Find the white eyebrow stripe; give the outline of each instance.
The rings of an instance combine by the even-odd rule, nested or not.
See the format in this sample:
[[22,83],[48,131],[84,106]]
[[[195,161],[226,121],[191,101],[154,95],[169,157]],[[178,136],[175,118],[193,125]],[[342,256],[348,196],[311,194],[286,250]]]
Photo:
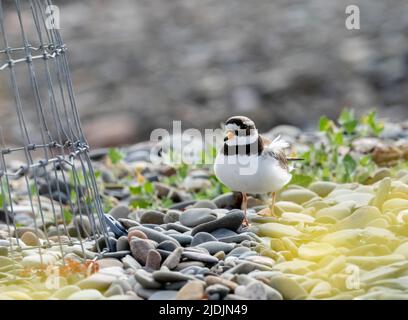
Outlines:
[[242,130],[238,125],[234,124],[227,124],[225,128],[227,129],[225,130],[234,130],[232,131],[238,130]]

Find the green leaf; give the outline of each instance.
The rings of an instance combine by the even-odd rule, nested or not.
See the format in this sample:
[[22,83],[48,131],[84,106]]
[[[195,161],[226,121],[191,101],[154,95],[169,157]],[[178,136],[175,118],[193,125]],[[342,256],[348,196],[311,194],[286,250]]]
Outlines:
[[69,224],[72,220],[72,214],[69,210],[65,209],[63,209],[63,217],[66,223]]
[[138,195],[142,193],[142,186],[129,186],[129,191],[131,194],[132,195]]
[[371,155],[367,155],[362,157],[359,159],[359,164],[362,166],[368,166],[372,161],[372,157]]
[[321,116],[319,120],[319,131],[325,132],[329,129],[331,124],[331,120],[326,117],[327,116]]
[[369,127],[374,135],[377,136],[382,132],[384,128],[384,124],[381,122],[377,121],[376,117],[376,113],[375,111],[371,111],[366,117],[366,121]]
[[313,181],[313,177],[307,175],[299,174],[293,174],[291,179],[290,184],[293,184],[302,186],[306,187]]
[[142,197],[138,198],[136,198],[132,200],[131,200],[129,205],[133,208],[147,208],[152,205],[151,204],[148,200]]
[[343,127],[346,132],[346,133],[351,134],[354,132],[358,124],[358,120],[355,118],[354,111],[346,109],[344,110],[343,110],[340,116],[338,121],[341,126]]
[[350,175],[355,171],[357,167],[357,163],[353,158],[351,155],[347,154],[348,155],[345,155],[343,159],[343,163],[347,173]]
[[108,156],[112,163],[112,164],[116,164],[120,162],[124,157],[123,153],[119,151],[120,150],[114,148],[110,148],[108,152]]
[[343,139],[343,133],[340,131],[339,131],[335,134],[334,139],[334,141],[333,141],[335,145],[340,146],[342,145],[344,140]]
[[150,194],[154,193],[154,188],[153,183],[149,182],[145,182],[143,188],[146,193]]

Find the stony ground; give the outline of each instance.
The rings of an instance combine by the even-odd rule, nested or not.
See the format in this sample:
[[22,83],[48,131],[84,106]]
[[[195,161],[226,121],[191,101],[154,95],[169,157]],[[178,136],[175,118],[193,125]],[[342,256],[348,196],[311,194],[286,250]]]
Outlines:
[[[95,244],[91,241],[84,242],[85,250],[81,251],[78,245],[68,246],[69,239],[92,233],[91,222],[84,215],[81,221],[78,215],[64,216],[69,222],[66,229],[56,225],[50,212],[51,199],[45,194],[40,197],[44,205],[45,219],[40,230],[33,227],[33,218],[28,207],[26,195],[15,185],[15,219],[18,227],[10,239],[5,222],[5,211],[0,212],[0,299],[151,299],[270,300],[293,299],[408,299],[408,174],[402,140],[373,138],[360,142],[355,139],[354,152],[365,148],[372,139],[378,142],[370,152],[375,159],[395,163],[386,167],[377,167],[361,181],[294,181],[279,193],[274,216],[262,217],[270,211],[266,198],[254,195],[249,198],[250,227],[243,227],[244,213],[240,210],[242,199],[239,193],[232,193],[217,181],[208,167],[153,165],[148,159],[150,144],[144,143],[122,150],[95,150],[91,153],[105,210],[121,222],[129,234],[117,238],[110,236],[107,240],[117,249],[95,262],[96,253]],[[42,261],[35,246],[45,242],[47,237],[52,244],[63,238],[66,266],[60,265],[61,254],[58,246],[42,250]],[[26,249],[13,258],[8,254],[10,243],[14,243],[20,238],[20,246]],[[310,135],[299,134],[291,137],[295,146],[300,149]],[[398,150],[397,146],[401,148],[397,158],[392,159],[390,150]],[[52,198],[60,200],[69,195],[53,193]],[[322,139],[321,135],[314,133],[312,140]],[[99,239],[98,243],[102,248],[106,239]],[[88,260],[83,264],[80,258],[85,255]],[[294,170],[301,173],[304,168],[299,167]],[[406,132],[401,128],[399,136]]]

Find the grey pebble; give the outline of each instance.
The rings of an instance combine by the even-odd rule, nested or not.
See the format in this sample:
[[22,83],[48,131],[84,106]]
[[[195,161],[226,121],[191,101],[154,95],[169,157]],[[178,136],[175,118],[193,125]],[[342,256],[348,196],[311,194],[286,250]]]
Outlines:
[[173,234],[168,236],[176,240],[180,245],[185,246],[190,245],[193,238],[192,236],[183,234]]
[[168,210],[163,219],[163,222],[167,224],[167,223],[171,223],[178,222],[181,214],[182,212],[178,210]]
[[219,294],[219,296],[223,298],[224,297],[230,292],[230,289],[227,287],[221,284],[215,284],[207,287],[205,291],[208,295]]
[[183,250],[183,248],[182,247],[178,247],[166,258],[162,265],[170,269],[171,270],[175,268],[176,268],[180,261]]
[[153,272],[152,276],[155,281],[163,283],[164,282],[171,282],[194,280],[194,277],[175,271],[172,271],[160,270],[161,271],[157,271]]
[[197,201],[192,207],[193,208],[201,208],[216,209],[218,208],[216,204],[213,201],[209,200],[199,200],[201,201]]
[[177,293],[177,291],[175,290],[160,290],[154,293],[149,296],[148,300],[175,300]]
[[118,251],[121,251],[126,250],[130,250],[130,246],[129,241],[127,236],[122,236],[117,240],[116,247]]
[[226,228],[235,231],[240,228],[244,219],[244,213],[240,210],[234,210],[229,213],[225,216],[219,219],[201,224],[193,229],[191,233],[193,236],[199,232],[211,232],[217,229],[222,228]]
[[156,248],[152,242],[145,239],[141,239],[134,237],[130,242],[130,246],[132,254],[132,255],[136,260],[138,262],[144,265],[146,264],[146,260],[149,250],[154,249]]
[[198,267],[196,268],[201,268],[205,266],[205,265],[203,262],[199,261],[183,261],[178,264],[175,269],[176,271],[180,271],[184,272],[186,269],[191,268]]
[[172,251],[181,246],[173,241],[166,240],[166,241],[161,242],[157,247],[157,249],[160,249],[168,251]]
[[204,248],[208,250],[209,254],[213,255],[214,254],[220,251],[227,253],[234,249],[234,244],[227,243],[216,241],[211,241],[203,243],[202,243],[197,246],[197,247],[202,248]]
[[219,241],[227,243],[240,243],[247,240],[247,241],[251,241],[251,237],[245,234],[237,234],[237,235],[221,238],[218,239]]
[[130,212],[129,208],[128,207],[123,205],[119,205],[110,210],[108,214],[109,214],[116,219],[127,219]]
[[156,270],[160,269],[160,265],[162,260],[162,258],[160,254],[157,250],[151,249],[148,253],[146,259],[146,269],[150,271],[151,270]]
[[139,230],[145,233],[148,238],[158,242],[159,243],[160,243],[167,240],[173,241],[177,241],[175,239],[169,236],[164,234],[161,232],[157,230],[152,229],[145,226],[140,226],[132,228],[132,230],[134,229]]
[[143,267],[132,257],[133,256],[127,255],[121,260],[125,268],[130,268],[134,270],[137,270]]
[[216,220],[217,216],[213,213],[211,209],[205,208],[191,208],[182,213],[179,220],[181,224],[187,227],[195,227],[204,223],[205,223]]
[[182,225],[179,223],[168,223],[166,226],[168,230],[172,229],[182,233],[189,231],[190,231],[190,228],[187,227]]
[[145,212],[141,215],[140,222],[142,224],[163,224],[165,215],[162,212],[154,210],[150,210]]
[[135,278],[144,288],[149,289],[156,289],[161,287],[161,284],[153,279],[152,275],[146,271],[142,269],[140,269],[136,271],[134,275]]
[[196,252],[192,252],[184,251],[182,255],[184,257],[191,260],[200,261],[206,263],[212,264],[216,264],[219,260],[216,258],[210,255]]
[[208,242],[211,241],[217,241],[217,240],[212,234],[205,232],[198,232],[193,238],[191,242],[191,246],[196,246],[202,243]]
[[233,236],[237,235],[237,233],[229,229],[225,228],[220,228],[210,233],[214,236],[214,237],[218,239],[220,238],[224,238]]

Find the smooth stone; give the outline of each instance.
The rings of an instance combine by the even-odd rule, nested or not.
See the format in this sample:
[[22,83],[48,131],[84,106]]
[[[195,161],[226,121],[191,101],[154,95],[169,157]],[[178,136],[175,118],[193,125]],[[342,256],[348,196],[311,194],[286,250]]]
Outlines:
[[166,235],[159,231],[143,226],[138,226],[131,230],[138,230],[143,232],[144,233],[145,233],[148,238],[157,242],[160,243],[167,240],[173,241],[177,241],[175,239],[167,235]]
[[225,243],[217,241],[208,241],[210,242],[201,243],[201,244],[196,247],[198,247],[207,249],[210,254],[212,255],[220,251],[222,251],[226,253],[230,252],[234,247],[234,245],[233,244]]
[[366,206],[356,209],[351,215],[340,221],[334,226],[336,230],[349,229],[363,228],[367,226],[370,222],[376,219],[381,217],[382,214],[379,209],[373,206]]
[[405,242],[400,245],[395,249],[394,254],[398,254],[403,255],[407,260],[408,258],[408,242]]
[[278,223],[276,223],[270,222],[272,223],[267,223],[260,225],[259,230],[259,235],[262,236],[266,236],[274,238],[291,237],[299,237],[303,234],[295,228],[295,227]]
[[132,256],[128,255],[126,255],[123,259],[122,257],[122,262],[125,268],[130,268],[134,270],[138,270],[138,269],[142,268],[142,265],[137,262]]
[[326,208],[323,208],[316,212],[316,218],[333,218],[338,221],[343,219],[347,217],[351,214],[351,209],[347,206],[343,205],[343,203],[341,203],[334,206]]
[[336,248],[333,246],[327,243],[310,242],[306,244],[302,244],[298,249],[298,254],[301,259],[310,260],[318,260],[325,256],[331,255],[336,253]]
[[176,296],[176,300],[199,300],[203,299],[204,295],[204,286],[202,282],[198,280],[194,280],[190,281],[184,286],[179,290]]
[[[114,237],[110,236],[106,238],[104,235],[97,240],[97,242],[95,246],[95,250],[93,251],[97,251],[105,249],[107,247],[108,247],[112,250],[109,251],[117,251],[117,239]],[[99,250],[98,248],[99,245]]]
[[124,274],[122,267],[110,267],[102,269],[96,273],[91,275],[88,277],[78,282],[76,285],[82,289],[96,289],[102,291],[106,290],[116,279]]
[[170,209],[181,210],[183,210],[187,207],[196,203],[196,200],[187,200],[185,201],[180,202],[173,204],[174,205],[170,206]]
[[204,223],[205,223],[216,220],[216,214],[213,213],[211,209],[205,208],[191,208],[182,213],[180,217],[180,223],[185,226],[188,227],[195,227]]
[[116,284],[112,284],[109,288],[104,294],[105,297],[111,297],[117,295],[123,295],[124,293],[124,291],[121,286]]
[[77,286],[75,285],[69,285],[61,288],[54,292],[51,297],[56,298],[54,299],[64,300],[66,299],[73,294],[82,290]]
[[216,204],[213,201],[209,200],[199,200],[201,201],[197,201],[192,207],[193,208],[201,208],[216,209],[218,208]]
[[307,297],[308,294],[302,286],[301,286],[294,280],[285,276],[274,276],[270,281],[270,285],[275,289],[282,295],[284,299],[293,300],[303,299]]
[[132,255],[136,260],[138,262],[143,265],[147,264],[146,263],[147,253],[148,255],[149,250],[155,249],[155,246],[150,241],[143,239],[133,238],[130,242],[130,246],[132,254]]
[[238,264],[230,269],[225,273],[230,274],[247,274],[255,270],[259,270],[264,271],[271,270],[271,268],[262,264],[252,262],[248,261],[246,261]]
[[98,290],[94,289],[85,289],[87,290],[82,290],[74,293],[69,296],[68,299],[69,300],[99,300],[104,299],[104,297]]
[[27,232],[31,232],[35,234],[40,238],[42,239],[46,239],[46,235],[45,234],[42,230],[29,227],[18,227],[14,232],[14,236],[15,236],[21,239],[24,233]]
[[152,275],[146,271],[142,269],[140,269],[135,272],[134,276],[138,283],[146,289],[157,289],[161,287],[161,284],[153,279]]
[[10,242],[7,240],[0,239],[0,247],[8,247],[10,246]]
[[159,270],[161,271],[154,271],[152,275],[154,280],[158,282],[164,283],[165,282],[172,282],[185,281],[194,279],[194,278],[188,275],[175,271],[165,271]]
[[301,212],[305,209],[302,206],[296,203],[287,201],[279,201],[275,203],[275,213],[277,214],[281,214],[284,212]]
[[394,199],[390,199],[384,202],[382,208],[382,212],[384,212],[396,210],[400,210],[407,209],[408,207],[408,199],[392,198]]
[[139,230],[131,229],[129,231],[127,236],[129,241],[134,237],[142,239],[148,239],[147,235],[143,232]]
[[207,295],[219,294],[220,298],[223,298],[230,292],[230,288],[224,285],[220,284],[213,284],[215,285],[211,285],[206,288],[205,291]]
[[168,223],[166,226],[168,230],[174,230],[178,232],[182,233],[190,231],[190,228],[184,226],[177,222],[178,223]]
[[104,258],[98,260],[97,263],[101,269],[105,268],[114,267],[118,267],[122,268],[123,267],[123,263],[120,260],[112,258]]
[[24,267],[35,267],[45,265],[49,265],[54,263],[57,261],[57,257],[54,255],[46,253],[47,254],[42,254],[41,256],[37,254],[24,257],[21,263]]
[[193,237],[189,235],[181,234],[173,234],[169,236],[175,239],[179,244],[183,246],[187,246],[191,244]]
[[217,241],[217,239],[212,235],[206,232],[200,232],[195,235],[194,236],[192,241],[191,242],[191,246],[196,246],[203,243],[211,241]]
[[210,255],[202,253],[196,252],[190,252],[184,251],[181,256],[194,261],[200,261],[206,263],[212,264],[216,264],[219,260],[216,258]]
[[318,181],[313,183],[307,188],[312,191],[319,195],[321,197],[325,197],[337,187],[337,184],[333,182],[325,181]]
[[252,239],[249,235],[245,234],[240,234],[236,235],[227,237],[225,237],[217,239],[221,242],[230,243],[240,243],[244,241],[251,241]]
[[28,246],[38,246],[40,245],[40,241],[37,235],[29,230],[22,235],[21,240]]
[[180,246],[175,243],[174,241],[169,241],[168,240],[161,242],[157,247],[157,249],[160,249],[168,251],[173,251]]
[[156,270],[160,269],[160,265],[162,260],[162,258],[160,254],[157,250],[151,249],[148,253],[146,259],[146,269],[151,270]]
[[234,210],[222,217],[222,218],[202,224],[194,228],[191,232],[192,236],[200,232],[211,232],[221,228],[226,228],[234,231],[238,230],[241,226],[244,219],[244,213],[240,210]]
[[266,290],[263,285],[263,284],[256,281],[252,283],[251,283],[246,286],[241,285],[236,288],[234,293],[238,295],[243,296],[251,300],[267,300],[267,295]]
[[148,300],[175,300],[178,291],[174,290],[161,290],[154,293],[150,296]]
[[182,213],[181,211],[177,210],[168,210],[163,219],[163,222],[167,224],[169,223],[173,223],[178,222]]
[[118,251],[126,251],[130,250],[130,246],[129,241],[127,236],[122,236],[117,240],[116,247]]
[[234,248],[232,251],[231,250],[227,256],[233,256],[238,257],[242,255],[244,253],[251,251],[249,248],[245,247],[238,247]]
[[136,221],[129,219],[127,219],[121,218],[117,220],[127,229],[129,229],[136,226],[137,226],[141,225]]
[[237,235],[237,233],[229,229],[225,228],[220,228],[211,232],[211,235],[215,237],[217,239],[224,238]]
[[75,228],[75,234],[69,234],[72,236],[79,236],[77,235],[77,231],[78,229],[82,237],[87,237],[93,235],[93,229],[88,217],[84,215],[78,215],[72,220],[72,224]]
[[129,208],[128,207],[123,205],[119,205],[110,210],[108,214],[109,214],[116,219],[127,219],[130,212]]
[[220,284],[229,288],[229,289],[233,291],[237,288],[238,284],[237,283],[227,279],[215,276],[209,275],[210,276],[206,276],[204,280],[208,286],[216,284]]
[[139,296],[144,299],[147,299],[156,292],[160,290],[156,289],[149,289],[145,288],[141,285],[138,283],[136,283],[133,288],[133,292],[136,293],[137,296]]
[[220,208],[235,208],[239,205],[240,199],[241,197],[239,193],[235,193],[231,192],[230,193],[220,194],[222,195],[218,196],[212,200],[217,207]]
[[143,213],[140,219],[140,223],[145,224],[163,224],[165,215],[161,212],[159,211],[151,210]]
[[173,269],[176,271],[183,271],[189,268],[195,267],[202,268],[206,265],[202,262],[198,261],[183,261],[185,262],[181,262]]
[[183,249],[182,247],[178,247],[166,258],[162,265],[170,269],[171,270],[177,267],[181,259],[182,253],[183,253]]
[[283,202],[284,201],[294,202],[300,205],[312,199],[313,198],[318,197],[318,194],[310,190],[306,189],[287,189],[280,194],[280,198]]

